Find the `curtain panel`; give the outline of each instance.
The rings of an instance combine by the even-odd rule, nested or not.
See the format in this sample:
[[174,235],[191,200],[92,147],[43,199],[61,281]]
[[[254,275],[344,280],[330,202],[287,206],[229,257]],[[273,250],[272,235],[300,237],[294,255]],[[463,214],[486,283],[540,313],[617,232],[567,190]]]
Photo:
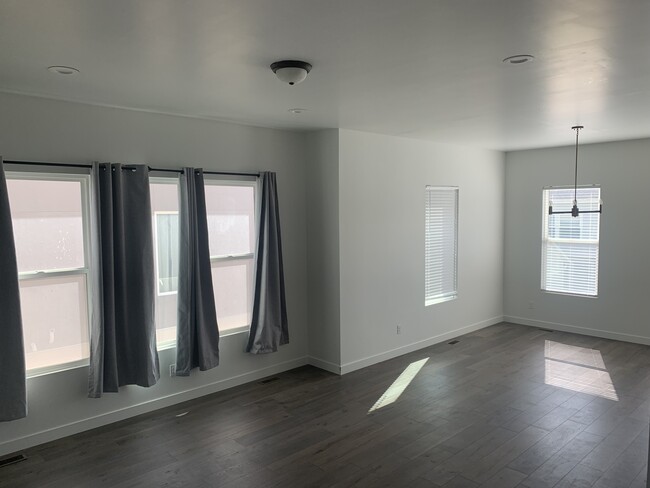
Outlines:
[[176,376],[188,376],[191,370],[198,367],[202,371],[211,369],[219,365],[219,334],[211,271],[207,217],[203,173],[201,169],[185,168],[180,177],[180,200],[179,233],[180,243],[178,301]]
[[1,157],[0,159],[0,311],[0,333],[2,338],[0,342],[0,421],[9,421],[24,418],[27,414],[26,383],[26,375],[21,312],[17,264],[11,214],[5,175]]
[[152,221],[148,169],[145,165],[95,164],[92,169],[91,210],[91,248],[93,267],[90,367],[89,372],[89,397],[98,398],[105,392],[117,392],[119,387],[132,384],[147,387],[154,385],[159,378],[159,363],[156,345],[154,305],[155,289]]
[[256,256],[254,300],[253,304],[252,319],[246,351],[253,354],[258,354],[276,352],[279,346],[289,343],[289,338],[282,253],[279,209],[277,192],[276,175],[272,172],[262,172],[260,175],[261,183],[260,212],[257,251]]

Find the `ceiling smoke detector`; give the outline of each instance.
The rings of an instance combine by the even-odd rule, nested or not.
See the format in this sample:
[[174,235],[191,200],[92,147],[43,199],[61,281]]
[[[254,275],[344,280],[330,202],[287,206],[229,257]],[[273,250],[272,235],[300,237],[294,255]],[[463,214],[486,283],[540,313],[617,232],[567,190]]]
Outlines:
[[534,56],[525,54],[523,55],[515,55],[504,58],[502,61],[507,64],[514,65],[519,65],[531,62],[535,59]]
[[303,61],[293,60],[284,60],[275,62],[269,66],[280,80],[292,86],[301,82],[305,79],[312,68],[311,64]]
[[75,75],[79,73],[79,70],[73,67],[54,65],[56,66],[51,66],[47,68],[51,73],[55,73],[56,74],[69,76],[71,75]]

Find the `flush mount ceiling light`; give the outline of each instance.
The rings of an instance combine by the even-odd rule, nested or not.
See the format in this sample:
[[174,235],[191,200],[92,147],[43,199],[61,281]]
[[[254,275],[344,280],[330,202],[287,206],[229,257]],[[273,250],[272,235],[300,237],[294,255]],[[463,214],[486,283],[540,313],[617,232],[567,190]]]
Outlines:
[[79,73],[79,70],[75,68],[66,66],[51,66],[46,69],[52,73],[69,76],[71,75],[75,75]]
[[572,209],[569,211],[553,211],[553,205],[550,201],[548,211],[549,215],[560,214],[571,214],[572,217],[577,217],[581,214],[594,213],[602,213],[602,200],[600,201],[598,210],[579,211],[577,199],[578,177],[578,155],[579,131],[585,127],[578,125],[571,128],[576,131],[575,154],[574,186],[574,197]]
[[307,109],[301,108],[292,108],[287,111],[293,114],[301,114],[307,111]]
[[519,65],[531,62],[535,59],[534,56],[525,54],[523,55],[515,55],[504,58],[502,62],[511,65]]
[[292,60],[275,61],[270,67],[272,70],[280,80],[292,86],[301,82],[305,79],[312,68],[312,65],[304,61]]

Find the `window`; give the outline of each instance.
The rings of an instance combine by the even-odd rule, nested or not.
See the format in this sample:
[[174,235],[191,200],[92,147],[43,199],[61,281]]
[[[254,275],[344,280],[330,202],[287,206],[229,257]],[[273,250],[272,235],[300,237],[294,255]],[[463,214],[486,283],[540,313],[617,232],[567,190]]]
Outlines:
[[[205,190],[212,275],[218,323],[221,333],[230,333],[248,329],[252,315],[254,255],[256,242],[256,203],[255,199],[256,181],[215,180],[205,179]],[[179,263],[178,180],[174,178],[151,178],[152,224],[154,228],[156,275],[156,314],[157,340],[159,348],[175,344],[177,317],[178,267]]]
[[150,191],[152,214],[152,223],[154,230],[154,254],[156,273],[156,295],[155,304],[157,344],[159,348],[173,346],[176,340],[177,318],[177,302],[179,259],[179,193],[178,178],[164,178],[150,177]]
[[[571,211],[574,198],[574,188],[548,188],[543,190],[544,217],[543,221],[541,289],[550,292],[589,296],[598,296],[599,229],[600,225],[600,213],[582,213],[577,217],[572,217],[570,213],[549,215],[548,208],[552,201],[553,211]],[[600,187],[577,188],[578,207],[581,211],[598,210],[600,203]]]
[[458,197],[459,191],[457,187],[426,187],[425,234],[425,306],[457,298],[457,239],[458,217]]
[[221,332],[235,332],[241,330],[247,330],[251,322],[253,295],[253,281],[255,248],[257,239],[256,228],[256,181],[234,181],[205,179],[205,190],[213,284],[216,304],[219,327]]
[[86,364],[89,356],[89,304],[88,285],[90,281],[89,268],[87,222],[89,177],[85,175],[25,173],[7,172],[7,183],[12,217],[18,268],[25,351],[26,368],[30,375],[60,369],[65,366]]

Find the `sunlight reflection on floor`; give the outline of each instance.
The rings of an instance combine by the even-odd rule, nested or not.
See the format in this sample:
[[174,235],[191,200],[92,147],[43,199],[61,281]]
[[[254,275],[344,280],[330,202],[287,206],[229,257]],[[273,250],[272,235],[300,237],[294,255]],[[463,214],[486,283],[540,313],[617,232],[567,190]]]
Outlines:
[[370,413],[395,402],[405,390],[418,373],[428,360],[428,357],[421,360],[411,363],[390,386],[370,409],[367,413]]
[[552,341],[545,340],[545,383],[554,386],[618,401],[618,396],[610,376],[607,371],[601,354],[598,350],[568,345]]

